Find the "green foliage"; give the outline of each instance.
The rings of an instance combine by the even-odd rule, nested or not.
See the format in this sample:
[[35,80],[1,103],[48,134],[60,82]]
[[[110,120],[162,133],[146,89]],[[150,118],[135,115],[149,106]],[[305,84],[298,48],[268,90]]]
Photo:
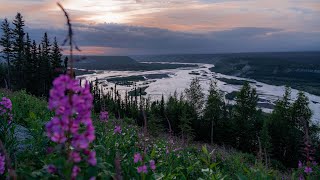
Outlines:
[[215,137],[216,138],[217,138],[217,134],[215,130],[216,129],[221,128],[221,121],[223,118],[223,112],[224,102],[222,98],[222,95],[217,87],[217,86],[216,82],[211,82],[210,86],[209,93],[206,105],[204,112],[204,119],[206,120],[207,124],[207,125],[211,127],[210,134],[210,141],[212,145]]
[[203,89],[200,84],[200,79],[198,78],[193,78],[191,82],[189,88],[188,88],[185,90],[186,98],[190,105],[194,106],[194,107],[198,114],[200,114],[201,113],[203,109],[203,105],[205,101],[204,100],[204,96]]
[[35,97],[28,94],[24,91],[21,91],[12,93],[8,93],[4,91],[0,90],[0,97],[6,96],[7,97],[11,99],[13,106],[13,114],[14,122],[16,123],[24,126],[30,128],[33,126],[38,126],[33,128],[37,129],[40,128],[44,125],[44,121],[45,122],[52,117],[52,113],[47,109],[47,102],[41,99]]
[[234,114],[233,118],[235,137],[235,143],[237,148],[244,151],[249,152],[256,148],[257,142],[257,135],[261,126],[261,122],[259,121],[258,116],[259,111],[257,109],[258,96],[255,89],[250,87],[249,83],[245,83],[245,84],[242,88],[238,94],[236,98],[236,104],[234,108]]
[[[314,173],[309,176],[303,172],[303,169],[297,169],[291,174],[288,172],[281,172],[270,167],[266,168],[265,166],[258,162],[254,155],[241,153],[228,149],[218,147],[206,146],[199,147],[198,145],[181,146],[177,144],[173,144],[165,138],[143,137],[141,128],[133,124],[133,120],[126,118],[124,120],[111,118],[108,122],[103,122],[97,119],[97,115],[93,114],[96,137],[93,147],[97,154],[98,163],[96,167],[91,167],[86,169],[82,169],[83,178],[88,179],[94,175],[99,179],[111,179],[119,175],[124,179],[213,179],[277,179],[281,177],[288,178],[298,178],[302,174],[310,179],[317,179],[319,170],[319,166],[312,166]],[[18,124],[27,127],[31,135],[31,139],[25,142],[28,146],[18,152],[13,152],[16,158],[14,162],[16,168],[16,172],[19,178],[30,179],[56,179],[59,178],[50,174],[45,170],[49,162],[55,162],[63,167],[67,167],[69,162],[62,158],[58,154],[49,152],[47,148],[50,147],[50,143],[44,133],[44,124],[50,119],[52,115],[47,109],[47,102],[27,94],[25,91],[12,93],[5,91],[0,91],[1,96],[11,97],[13,105],[14,121]],[[133,161],[133,155],[138,152],[143,153],[143,162],[147,165],[151,159],[156,161],[156,171],[148,169],[148,173],[142,175],[137,173],[137,168],[144,163],[135,164]],[[120,125],[122,129],[122,134],[115,134],[113,131],[115,124]],[[155,103],[150,109],[155,114],[161,111]],[[178,110],[178,104],[185,101],[172,98]],[[121,164],[117,168],[117,162]],[[120,170],[121,174],[116,173]],[[182,111],[185,114],[189,114]]]

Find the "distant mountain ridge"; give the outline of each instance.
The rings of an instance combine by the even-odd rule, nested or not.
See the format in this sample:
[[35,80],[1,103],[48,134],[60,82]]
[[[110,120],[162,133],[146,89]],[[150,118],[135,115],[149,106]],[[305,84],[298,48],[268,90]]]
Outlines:
[[76,56],[75,58],[76,60],[74,64],[74,67],[78,69],[95,70],[104,70],[125,71],[147,71],[151,70],[170,69],[174,69],[182,67],[192,67],[197,65],[170,64],[152,63],[153,64],[143,63],[139,62],[132,58],[127,56],[85,56],[87,57]]

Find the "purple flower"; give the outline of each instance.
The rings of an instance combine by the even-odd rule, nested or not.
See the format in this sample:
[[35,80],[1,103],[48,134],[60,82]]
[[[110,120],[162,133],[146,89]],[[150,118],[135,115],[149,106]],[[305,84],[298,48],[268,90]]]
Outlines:
[[5,97],[3,97],[0,102],[0,116],[4,116],[5,118],[6,120],[7,118],[7,123],[9,123],[10,124],[13,118],[12,117],[12,112],[11,114],[12,108],[12,104],[10,99]]
[[304,172],[308,174],[312,173],[312,168],[307,166],[306,165]]
[[313,161],[312,164],[314,166],[318,165],[319,164],[315,161]]
[[71,152],[70,154],[70,158],[73,162],[77,163],[81,161],[81,157],[79,152]]
[[302,162],[300,160],[298,163],[298,168],[302,168],[303,166]]
[[0,175],[4,174],[5,168],[5,156],[0,153]]
[[93,166],[95,166],[97,164],[96,153],[95,151],[91,151],[89,154],[88,159],[88,163]]
[[79,174],[81,170],[78,166],[74,166],[72,170],[72,172],[71,179],[74,180],[75,180],[78,175]]
[[[46,134],[52,141],[59,144],[63,144],[66,142],[71,142],[69,148],[73,150],[69,155],[69,160],[74,163],[78,163],[81,162],[83,158],[92,166],[96,165],[96,155],[94,151],[90,152],[89,148],[91,143],[95,140],[95,129],[92,122],[91,113],[93,98],[90,92],[90,88],[88,84],[83,87],[81,87],[78,80],[73,79],[68,75],[61,75],[53,81],[53,87],[50,91],[50,95],[48,108],[56,114],[46,125]],[[80,170],[79,166],[73,166],[72,173],[72,179],[75,179]]]
[[148,163],[150,163],[150,168],[154,171],[156,168],[155,162],[156,161],[152,160]]
[[1,103],[0,101],[0,105],[4,107],[5,109],[12,110],[12,103],[10,99],[5,97],[3,97]]
[[138,163],[138,162],[142,161],[142,157],[141,157],[140,153],[136,153],[135,155],[134,153],[134,163]]
[[147,166],[145,165],[138,167],[137,170],[138,173],[143,173],[147,174],[148,173],[147,168]]
[[304,180],[304,178],[301,174],[299,177],[299,180]]
[[57,172],[57,168],[53,165],[48,165],[47,168],[46,168],[48,173],[53,174]]
[[117,134],[115,133],[121,134],[122,131],[120,126],[115,126],[114,133]]
[[[70,131],[69,127],[73,127],[73,133],[79,133],[76,127],[79,127],[80,124],[87,125],[92,124],[91,115],[92,102],[93,98],[90,92],[88,83],[84,88],[80,86],[78,81],[69,77],[68,75],[62,75],[55,79],[53,83],[53,87],[50,91],[49,105],[49,109],[55,111],[56,115],[51,121],[51,125],[50,123],[47,128],[50,136],[50,130],[57,131],[61,130],[62,131]],[[50,125],[54,127],[49,126]]]
[[106,111],[104,111],[100,113],[100,120],[106,122],[108,121],[109,117],[108,112]]

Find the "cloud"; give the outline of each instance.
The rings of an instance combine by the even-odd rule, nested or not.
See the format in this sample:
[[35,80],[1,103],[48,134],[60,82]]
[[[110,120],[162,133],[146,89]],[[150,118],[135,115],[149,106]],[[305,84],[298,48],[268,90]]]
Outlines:
[[[320,15],[320,0],[262,0],[256,1],[242,0],[126,0],[60,0],[71,16],[76,34],[76,40],[86,53],[111,54],[180,53],[202,53],[225,52],[258,51],[319,50],[320,26],[318,19]],[[38,42],[45,31],[63,41],[66,34],[64,17],[54,1],[48,0],[0,0],[0,14],[0,18],[7,17],[12,20],[15,15],[16,11],[22,12],[27,24],[27,30]]]
[[[282,29],[270,28],[244,27],[227,30],[218,31],[203,33],[193,33],[174,31],[165,29],[124,25],[120,24],[101,24],[93,25],[75,24],[74,27],[76,43],[85,51],[82,53],[93,54],[153,54],[184,53],[210,53],[233,52],[251,52],[274,51],[292,51],[315,50],[320,50],[320,32],[310,32],[310,33],[291,31],[286,31]],[[40,41],[42,34],[47,30],[52,37],[57,36],[59,41],[62,42],[67,32],[63,29],[28,29],[30,36]]]
[[[320,29],[320,24],[317,17],[320,17],[320,0],[261,0],[257,1],[243,0],[151,0],[86,0],[62,0],[61,2],[70,13],[73,21],[74,22],[86,24],[113,23],[118,23],[136,26],[154,27],[178,31],[199,32],[204,32],[217,31],[242,27],[279,28],[288,30],[311,31],[316,31]],[[48,0],[16,0],[12,1],[6,0],[0,0],[0,3],[5,5],[0,6],[0,17],[8,16],[13,17],[16,11],[22,12],[28,21],[32,26],[43,27],[48,26],[52,27],[59,26],[64,19],[54,1]]]

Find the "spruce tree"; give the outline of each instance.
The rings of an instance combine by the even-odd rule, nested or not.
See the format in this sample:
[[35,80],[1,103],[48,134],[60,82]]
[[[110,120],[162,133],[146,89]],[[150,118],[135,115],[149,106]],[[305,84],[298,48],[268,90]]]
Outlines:
[[222,95],[217,87],[217,86],[216,82],[211,81],[210,85],[209,94],[204,112],[204,118],[211,128],[210,133],[210,141],[213,145],[214,135],[215,134],[214,129],[218,126],[219,120],[220,122],[223,116],[223,107],[224,103],[222,97]]
[[180,119],[178,128],[179,128],[182,139],[187,141],[187,143],[194,138],[195,134],[194,135],[194,131],[192,127],[192,120],[189,115],[188,117],[188,112],[187,103],[181,102],[182,104],[181,108],[181,113],[179,119]]
[[238,94],[236,98],[236,103],[234,109],[234,130],[236,134],[235,138],[236,147],[239,149],[247,152],[251,150],[256,147],[257,143],[257,138],[258,132],[261,130],[255,129],[257,121],[257,115],[258,113],[257,108],[258,96],[255,89],[250,87],[249,83],[245,83],[244,85]]
[[274,109],[271,115],[270,119],[269,128],[269,132],[271,139],[273,149],[272,150],[272,157],[281,161],[284,165],[289,166],[294,166],[297,164],[298,154],[300,143],[298,139],[300,138],[299,131],[297,131],[295,123],[292,116],[292,109],[291,96],[291,92],[290,88],[286,88],[286,90],[282,98],[277,101]]
[[40,72],[40,76],[42,79],[42,95],[46,97],[48,97],[49,90],[51,86],[51,80],[52,82],[51,73],[52,75],[51,68],[51,62],[50,64],[51,54],[50,55],[51,46],[47,33],[45,33],[41,43],[41,55]]
[[195,109],[199,116],[201,113],[203,108],[204,102],[204,97],[203,88],[201,87],[199,78],[193,78],[191,82],[189,88],[186,89],[185,92],[187,100],[190,104],[194,106]]
[[309,127],[310,122],[312,115],[311,109],[309,107],[309,102],[308,98],[304,93],[300,91],[296,100],[293,104],[292,109],[292,113],[293,121],[297,126],[297,128],[302,129]]
[[52,72],[53,79],[52,80],[57,77],[59,76],[59,74],[63,73],[62,62],[62,55],[60,51],[60,48],[57,41],[56,36],[54,39],[51,55],[51,66],[52,70],[53,74]]
[[260,151],[261,158],[263,158],[266,165],[268,168],[269,154],[270,153],[272,149],[271,138],[269,134],[268,124],[268,120],[265,120],[262,127],[260,134],[260,143],[261,147]]
[[0,40],[0,44],[2,47],[2,51],[3,55],[2,57],[6,60],[7,64],[7,71],[6,76],[7,86],[10,90],[11,88],[11,67],[12,49],[12,30],[10,29],[10,25],[7,19],[5,19],[2,24],[1,26],[2,32],[2,36]]
[[33,79],[33,75],[32,70],[33,72],[33,67],[31,63],[30,63],[32,60],[32,54],[31,49],[32,47],[30,38],[28,33],[27,32],[25,44],[24,55],[25,62],[26,62],[22,68],[24,74],[25,84],[26,86],[22,88],[26,88],[27,92],[34,94],[34,92],[32,92],[33,86],[34,88]]
[[0,88],[5,88],[6,86],[5,79],[7,71],[3,63],[0,63]]
[[32,87],[30,87],[30,89],[31,93],[35,95],[39,95],[38,87],[39,81],[38,82],[39,65],[39,59],[38,54],[37,45],[35,41],[33,41],[31,49],[31,59],[29,63],[31,68],[31,83]]
[[[309,163],[315,160],[310,160],[310,156],[312,158],[314,152],[313,151],[312,147],[313,143],[311,137],[319,134],[317,133],[313,135],[311,130],[310,132],[311,126],[311,120],[312,114],[311,110],[309,106],[309,100],[307,96],[302,92],[300,91],[296,100],[293,104],[292,109],[292,117],[299,135],[297,141],[300,141],[300,145],[302,145],[301,149],[303,149],[303,153],[299,155],[298,159],[304,159],[308,159]],[[305,158],[303,158],[302,154],[303,156],[304,154]]]
[[13,22],[14,27],[13,32],[13,56],[14,54],[13,63],[14,67],[13,68],[14,70],[13,77],[15,88],[16,89],[21,89],[25,87],[25,81],[24,77],[23,66],[25,65],[24,54],[24,39],[25,33],[24,28],[25,24],[22,15],[18,12]]
[[162,95],[160,103],[160,114],[163,118],[164,117],[165,111],[165,106],[164,95]]
[[38,83],[37,84],[36,89],[37,87],[37,92],[38,96],[43,96],[44,92],[44,81],[42,75],[42,70],[43,72],[42,68],[43,64],[42,57],[42,51],[41,44],[38,45],[36,56],[37,54],[37,69],[36,78]]

